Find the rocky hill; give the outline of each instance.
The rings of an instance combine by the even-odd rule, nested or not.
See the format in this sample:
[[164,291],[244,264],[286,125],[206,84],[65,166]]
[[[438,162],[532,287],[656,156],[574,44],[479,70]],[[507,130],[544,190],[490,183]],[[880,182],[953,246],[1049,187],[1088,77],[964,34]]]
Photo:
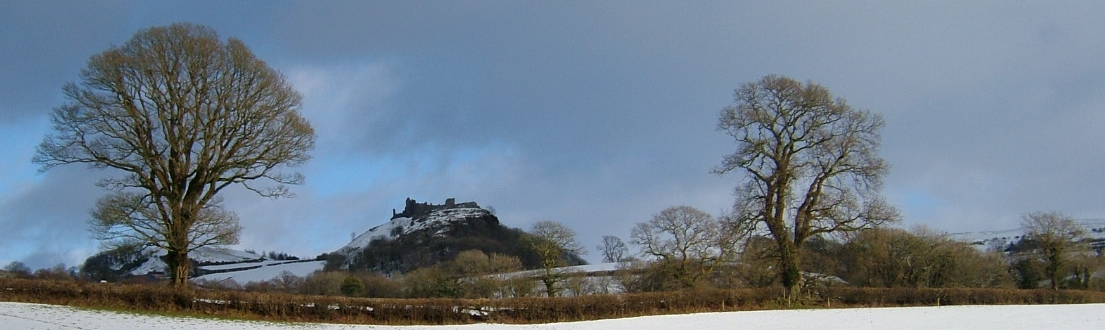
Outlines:
[[[537,254],[531,250],[525,240],[528,234],[519,229],[503,226],[495,215],[473,202],[456,203],[452,198],[439,205],[420,203],[408,198],[402,212],[394,212],[389,222],[372,228],[356,237],[348,244],[331,254],[329,266],[383,273],[404,272],[450,260],[464,250],[478,249],[486,253],[495,253],[517,256],[526,268],[538,268],[539,262]],[[566,256],[572,265],[581,265],[587,263],[577,255]]]

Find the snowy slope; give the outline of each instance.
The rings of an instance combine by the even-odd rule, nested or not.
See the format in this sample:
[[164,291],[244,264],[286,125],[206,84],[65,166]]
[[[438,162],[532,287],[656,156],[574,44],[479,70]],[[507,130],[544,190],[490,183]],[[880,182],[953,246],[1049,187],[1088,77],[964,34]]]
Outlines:
[[436,235],[440,235],[450,222],[459,221],[469,218],[479,217],[490,214],[487,210],[480,208],[454,208],[434,210],[424,217],[415,218],[405,217],[395,218],[386,223],[372,228],[356,237],[348,244],[336,252],[346,254],[364,249],[373,239],[382,238],[393,238],[413,232],[428,229],[437,229]]
[[[220,247],[201,247],[189,253],[189,257],[199,263],[236,263],[254,261],[263,259],[263,257],[254,253],[241,251]],[[163,250],[157,250],[150,253],[155,257],[148,258],[149,260],[130,272],[133,275],[144,275],[153,272],[165,272],[167,265],[158,257],[166,255]]]
[[[972,232],[953,233],[948,235],[953,239],[964,242],[984,248],[992,246],[1004,246],[1015,242],[1019,240],[1023,234],[1023,230],[1019,228],[1012,229]],[[1080,220],[1076,223],[1083,227],[1089,239],[1098,241],[1105,240],[1105,220],[1098,219],[1094,220]]]
[[524,329],[533,330],[556,329],[596,330],[605,329],[755,329],[759,330],[778,329],[868,329],[875,330],[898,329],[1000,329],[1004,330],[1071,329],[1098,329],[1105,323],[1105,304],[1062,305],[962,306],[891,308],[756,311],[652,316],[579,322],[527,325],[481,324],[453,326],[398,326],[285,323],[221,320],[88,310],[64,306],[0,302],[0,327],[8,329],[152,329],[321,329],[434,330],[461,329]]
[[239,271],[211,274],[197,277],[192,279],[194,281],[212,281],[221,282],[229,279],[241,284],[245,284],[249,282],[258,282],[267,281],[281,276],[285,271],[299,277],[305,277],[317,271],[322,270],[325,265],[326,261],[297,261],[265,260],[258,262],[238,263],[232,264],[202,267],[205,269],[212,270],[243,269]]
[[255,260],[263,258],[263,257],[255,253],[248,252],[219,247],[202,247],[189,253],[189,257],[194,260],[201,263],[214,263],[237,262],[241,262],[251,260]]
[[[573,274],[580,273],[589,274],[606,272],[610,272],[618,270],[619,263],[601,263],[597,264],[594,264],[554,268],[552,272],[560,274]],[[527,270],[502,274],[488,275],[504,278],[529,277],[536,277],[542,275],[545,271],[542,269],[535,269],[531,270]]]

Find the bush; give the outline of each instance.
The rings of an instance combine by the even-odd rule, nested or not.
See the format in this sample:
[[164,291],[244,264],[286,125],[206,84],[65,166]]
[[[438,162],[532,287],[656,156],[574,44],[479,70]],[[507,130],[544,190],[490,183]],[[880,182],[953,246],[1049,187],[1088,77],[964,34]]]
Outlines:
[[363,282],[359,279],[353,275],[349,275],[343,281],[341,285],[340,289],[343,295],[349,297],[355,297],[362,296],[365,290],[365,286]]

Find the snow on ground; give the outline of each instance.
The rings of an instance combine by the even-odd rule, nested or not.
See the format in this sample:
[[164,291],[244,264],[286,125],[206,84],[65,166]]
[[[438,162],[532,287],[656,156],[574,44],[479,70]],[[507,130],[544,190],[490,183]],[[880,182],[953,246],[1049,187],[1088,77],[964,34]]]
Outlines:
[[600,272],[613,271],[617,270],[619,265],[618,263],[613,262],[611,263],[602,263],[585,265],[565,267],[568,272],[580,272],[589,273]]
[[263,257],[255,253],[240,251],[222,247],[214,247],[206,246],[197,249],[189,253],[189,257],[194,260],[200,262],[238,262],[260,259]]
[[380,330],[523,329],[532,330],[555,329],[594,330],[603,329],[755,329],[759,330],[776,329],[881,329],[1000,329],[1004,330],[1031,329],[1093,329],[1105,324],[1105,304],[1062,305],[960,306],[891,308],[795,310],[732,312],[653,316],[581,322],[529,325],[480,324],[456,326],[397,326],[351,325],[233,321],[160,316],[88,310],[64,306],[0,302],[0,327],[14,329],[214,329],[373,329]]
[[260,282],[270,280],[274,278],[280,277],[282,273],[286,271],[298,277],[305,277],[316,271],[324,269],[326,261],[292,261],[266,260],[261,262],[245,263],[204,267],[206,269],[214,269],[218,268],[229,269],[261,266],[258,268],[224,273],[210,274],[194,278],[193,281],[205,280],[212,281],[222,281],[231,279],[240,284],[245,284],[249,282]]
[[[1014,228],[1012,229],[971,232],[953,233],[949,234],[950,238],[963,242],[976,245],[980,249],[985,249],[991,246],[999,246],[1011,244],[1019,240],[1025,231],[1020,228]],[[1105,240],[1105,220],[1099,219],[1088,219],[1086,220],[1079,220],[1075,223],[1082,228],[1089,239],[1096,240]]]
[[[262,259],[263,257],[254,253],[240,251],[222,247],[215,247],[205,246],[197,249],[189,253],[189,257],[193,260],[203,263],[240,263],[255,260]],[[151,272],[164,272],[167,267],[166,263],[159,257],[152,257],[129,273],[133,275],[145,275]],[[154,249],[148,253],[153,256],[165,256],[164,250],[158,249]]]
[[[552,271],[555,273],[567,274],[582,273],[588,274],[602,272],[610,272],[618,269],[618,263],[602,263],[597,264],[562,267],[556,268]],[[531,270],[527,270],[515,272],[491,275],[487,275],[501,278],[533,277],[539,276],[545,272],[541,269],[533,269]]]

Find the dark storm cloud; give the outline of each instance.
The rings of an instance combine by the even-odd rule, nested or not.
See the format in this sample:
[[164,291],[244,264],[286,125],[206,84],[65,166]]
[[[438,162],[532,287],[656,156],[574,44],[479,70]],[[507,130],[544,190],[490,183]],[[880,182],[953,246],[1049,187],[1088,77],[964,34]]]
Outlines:
[[[316,126],[320,140],[312,161],[302,169],[309,183],[296,189],[299,198],[273,201],[240,192],[229,192],[226,202],[243,216],[243,247],[311,254],[334,250],[347,236],[383,222],[406,196],[435,203],[451,197],[494,206],[506,225],[525,228],[537,220],[559,220],[578,230],[585,246],[597,245],[600,235],[627,236],[630,227],[668,206],[687,204],[715,214],[728,206],[740,175],[715,176],[708,173],[734,145],[714,128],[718,111],[732,102],[732,89],[772,72],[822,84],[855,106],[885,115],[883,155],[893,166],[884,191],[903,210],[907,225],[922,224],[949,231],[1014,228],[1021,213],[1057,209],[1081,218],[1105,217],[1102,164],[1105,154],[1101,148],[1105,83],[1105,44],[1099,41],[1101,5],[1047,2],[989,3],[933,2],[911,3],[857,2],[685,3],[663,2],[400,2],[292,2],[128,3],[5,2],[0,5],[0,124],[22,146],[0,154],[5,162],[25,162],[30,149],[45,132],[46,112],[61,103],[60,84],[74,80],[89,56],[128,39],[137,29],[181,21],[210,25],[224,37],[240,38],[305,94],[303,114]],[[88,202],[103,193],[88,182],[81,187],[60,185],[85,169],[72,168],[29,179],[23,174],[2,174],[0,225],[29,237],[17,243],[0,242],[0,249],[25,251],[0,256],[0,261],[31,255],[65,255],[63,243],[32,243],[62,237],[87,238],[72,218],[86,216]],[[51,208],[35,208],[46,195],[59,200]]]
[[51,267],[59,263],[66,263],[71,266],[77,265],[94,252],[97,245],[91,238],[86,224],[89,217],[89,211],[102,191],[94,185],[99,179],[98,175],[91,175],[89,170],[80,166],[74,166],[67,168],[56,168],[52,173],[34,184],[20,184],[16,189],[16,194],[0,200],[0,231],[4,237],[0,246],[6,254],[6,258],[19,258],[33,268]]
[[107,4],[87,2],[7,1],[0,5],[3,17],[0,21],[0,42],[3,47],[0,54],[0,101],[0,122],[9,122],[43,114],[55,105],[62,82],[73,79],[90,54],[100,51],[117,40],[105,37],[124,31],[133,33],[129,28],[117,23],[126,11],[122,8]]

